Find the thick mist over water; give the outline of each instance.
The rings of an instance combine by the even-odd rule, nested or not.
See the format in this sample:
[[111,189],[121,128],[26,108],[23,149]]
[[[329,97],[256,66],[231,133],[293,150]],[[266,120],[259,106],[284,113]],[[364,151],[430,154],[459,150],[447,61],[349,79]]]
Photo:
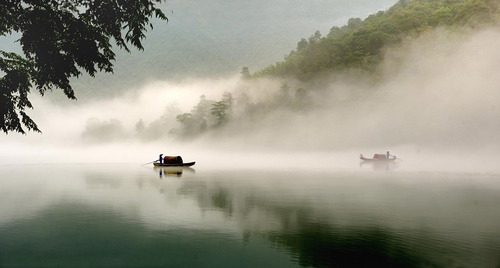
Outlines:
[[[332,166],[342,168],[357,167],[359,153],[369,156],[389,150],[403,160],[399,165],[414,170],[441,169],[474,172],[496,172],[499,147],[500,113],[499,101],[500,69],[500,32],[493,30],[487,30],[464,37],[451,36],[445,32],[426,33],[414,43],[388,52],[380,80],[377,84],[350,79],[348,75],[337,75],[325,86],[307,88],[317,107],[304,113],[277,110],[266,117],[251,121],[234,120],[224,127],[207,133],[193,140],[183,141],[169,137],[169,129],[159,129],[161,138],[153,142],[137,137],[135,130],[139,119],[148,127],[162,116],[172,128],[179,127],[175,115],[189,112],[203,94],[208,99],[219,100],[224,92],[230,92],[235,96],[245,92],[253,102],[259,102],[278,91],[282,82],[273,80],[241,81],[238,74],[228,79],[210,79],[179,82],[155,81],[138,90],[113,99],[81,104],[76,102],[62,107],[49,103],[44,99],[33,95],[35,110],[29,112],[44,134],[30,133],[25,136],[13,133],[0,137],[0,163],[11,164],[27,161],[33,163],[142,163],[155,160],[157,154],[182,155],[186,161],[197,161],[197,166],[223,165],[240,166],[260,164],[271,166],[293,167],[299,165]],[[290,83],[291,89],[301,85]]]

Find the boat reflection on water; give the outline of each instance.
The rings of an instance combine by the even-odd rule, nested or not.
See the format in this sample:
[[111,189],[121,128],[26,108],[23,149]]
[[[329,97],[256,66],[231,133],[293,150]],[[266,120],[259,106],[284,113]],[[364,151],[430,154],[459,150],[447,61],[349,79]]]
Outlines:
[[154,169],[158,174],[159,178],[161,179],[164,177],[181,177],[183,173],[183,172],[187,172],[194,173],[195,171],[196,170],[190,167],[177,166],[173,166],[171,167],[154,167]]
[[367,167],[372,167],[374,171],[391,171],[398,168],[399,166],[399,162],[393,161],[361,161],[360,164],[360,168]]

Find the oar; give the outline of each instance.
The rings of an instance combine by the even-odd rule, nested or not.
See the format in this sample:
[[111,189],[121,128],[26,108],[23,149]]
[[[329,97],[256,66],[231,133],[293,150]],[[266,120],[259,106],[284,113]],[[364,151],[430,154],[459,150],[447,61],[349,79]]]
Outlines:
[[141,165],[141,166],[153,163],[158,161],[159,160],[155,160],[150,162],[149,162]]

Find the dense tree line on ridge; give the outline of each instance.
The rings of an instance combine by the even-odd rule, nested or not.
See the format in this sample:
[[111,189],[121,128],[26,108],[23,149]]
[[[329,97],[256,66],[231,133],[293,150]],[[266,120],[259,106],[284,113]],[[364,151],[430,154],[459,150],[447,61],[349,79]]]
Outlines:
[[307,39],[303,38],[298,42],[296,50],[291,51],[284,60],[271,65],[255,73],[253,77],[271,76],[276,77],[292,77],[304,81],[317,77],[322,74],[349,69],[359,69],[376,73],[377,67],[384,57],[384,52],[387,48],[397,46],[407,40],[412,40],[430,30],[442,27],[451,32],[460,31],[466,29],[498,25],[500,18],[500,2],[496,0],[401,0],[386,11],[380,11],[369,16],[364,20],[352,17],[344,27],[332,27],[326,37],[322,37],[320,32],[318,31]]
[[[194,138],[209,131],[223,128],[229,123],[240,122],[258,122],[274,111],[286,111],[292,113],[307,113],[307,111],[313,104],[313,100],[309,94],[308,90],[302,87],[298,87],[292,93],[292,88],[286,84],[282,84],[280,88],[273,94],[268,95],[268,97],[260,100],[254,100],[245,93],[240,91],[235,98],[231,92],[224,92],[221,99],[218,101],[207,99],[205,95],[201,95],[198,103],[192,108],[190,112],[182,112],[174,102],[167,106],[160,118],[150,123],[146,126],[142,119],[137,122],[135,128],[137,137],[145,141],[149,141],[159,139],[164,137],[167,132],[169,137],[187,140]],[[94,124],[94,127],[104,128],[104,125]],[[110,124],[105,124],[107,128]]]

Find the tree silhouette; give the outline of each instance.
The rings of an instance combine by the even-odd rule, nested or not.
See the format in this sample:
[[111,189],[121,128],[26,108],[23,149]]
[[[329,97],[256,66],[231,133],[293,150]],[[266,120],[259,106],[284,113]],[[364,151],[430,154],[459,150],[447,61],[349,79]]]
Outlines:
[[240,72],[242,76],[241,75],[242,79],[250,79],[251,77],[251,73],[250,75],[249,68],[247,67],[243,67],[241,72]]
[[168,22],[167,16],[156,6],[163,0],[131,0],[109,1],[79,0],[53,0],[49,1],[27,0],[5,0],[0,2],[0,37],[19,32],[22,36],[18,40],[24,55],[0,50],[0,129],[7,134],[14,131],[25,134],[23,127],[32,131],[41,132],[35,123],[25,112],[25,108],[34,108],[27,97],[33,87],[43,96],[46,90],[61,89],[69,99],[77,99],[68,80],[72,77],[79,77],[83,71],[93,77],[97,71],[113,72],[113,61],[116,57],[109,39],[114,39],[117,47],[130,52],[128,44],[143,51],[142,41],[145,37],[148,25],[153,28],[150,19],[155,17]]

